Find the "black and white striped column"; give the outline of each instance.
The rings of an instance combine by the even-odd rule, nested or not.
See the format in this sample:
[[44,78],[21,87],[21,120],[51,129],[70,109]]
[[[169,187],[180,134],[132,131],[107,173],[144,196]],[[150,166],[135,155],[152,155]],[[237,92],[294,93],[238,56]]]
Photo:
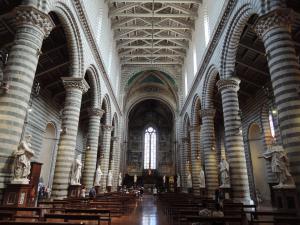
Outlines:
[[219,184],[218,179],[218,167],[216,150],[212,150],[215,144],[215,130],[214,121],[216,109],[203,109],[199,111],[202,119],[201,134],[201,140],[203,148],[204,154],[205,173],[206,179],[206,187],[208,195],[210,196],[214,195],[215,189],[218,188]]
[[31,6],[19,6],[16,10],[16,32],[14,42],[10,50],[8,60],[4,70],[3,79],[9,87],[7,92],[1,88],[0,93],[0,140],[1,144],[0,149],[1,154],[0,161],[0,194],[4,186],[5,185],[2,184],[10,180],[11,173],[8,159],[17,148],[21,138],[25,118],[27,111],[33,82],[37,66],[41,48],[44,38],[49,35],[54,25],[49,15],[46,14]]
[[192,174],[193,190],[195,194],[200,193],[200,178],[201,164],[200,145],[200,126],[195,125],[190,127],[191,144],[192,170]]
[[290,25],[293,18],[292,11],[289,9],[282,8],[271,12],[259,19],[256,25],[256,31],[262,39],[266,50],[273,91],[278,112],[278,116],[282,142],[284,147],[287,152],[290,162],[290,169],[295,180],[298,190],[300,190],[300,174],[299,170],[300,166],[300,152],[299,150],[300,142],[300,75],[299,64],[296,55],[294,43],[290,33]]
[[96,169],[97,159],[98,144],[100,127],[100,120],[104,112],[104,111],[98,108],[90,108],[89,110],[88,108],[89,118],[88,130],[87,145],[88,147],[85,156],[85,161],[83,174],[82,179],[83,177],[83,183],[88,189],[92,187],[94,183],[94,177]]
[[101,170],[103,174],[101,180],[101,191],[103,191],[104,192],[106,190],[107,178],[109,166],[110,147],[111,145],[111,133],[113,129],[113,126],[109,125],[102,125],[103,132],[102,145],[102,150],[100,156],[100,164]]
[[78,128],[79,118],[81,106],[82,95],[87,91],[89,87],[87,83],[84,79],[81,78],[67,77],[62,78],[63,82],[66,92],[65,103],[63,111],[62,126],[62,131],[58,148],[57,158],[55,166],[55,170],[52,191],[52,198],[63,198],[67,196],[67,192],[70,180],[71,169],[74,158]]
[[250,200],[250,196],[249,189],[247,169],[245,157],[243,138],[241,130],[241,120],[239,110],[238,93],[240,80],[237,78],[232,77],[232,78],[225,80],[219,80],[217,83],[218,88],[221,93],[224,119],[225,135],[225,146],[227,158],[230,166],[230,180],[233,194],[233,198],[239,200]]
[[113,137],[112,136],[111,140],[113,155],[112,157],[111,168],[113,172],[113,184],[112,191],[116,191],[117,190],[118,182],[119,171],[120,157],[120,150],[119,137],[115,137],[117,136]]

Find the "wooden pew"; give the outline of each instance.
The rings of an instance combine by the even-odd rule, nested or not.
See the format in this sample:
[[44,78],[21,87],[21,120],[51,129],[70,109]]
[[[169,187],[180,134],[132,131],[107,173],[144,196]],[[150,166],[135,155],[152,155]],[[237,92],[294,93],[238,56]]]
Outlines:
[[0,221],[0,224],[7,225],[46,225],[44,224],[49,225],[77,225],[81,224],[79,225],[84,225],[85,223],[80,222],[76,223],[72,222],[54,222],[38,221],[32,222],[16,221]]
[[51,214],[53,213],[48,213],[44,215],[44,221],[47,221],[49,219],[57,219],[64,220],[64,222],[68,222],[70,220],[90,221],[97,221],[98,223],[98,225],[100,225],[101,217],[100,215],[86,214],[75,214],[61,213],[57,214],[59,213]]
[[275,211],[265,210],[256,210],[258,211],[251,212],[251,218],[249,222],[250,225],[263,223],[274,224],[277,217],[279,219],[282,218],[292,218],[297,216],[297,212],[293,210],[286,211],[280,210]]
[[26,207],[4,206],[0,206],[0,213],[2,212],[9,211],[13,214],[12,217],[12,219],[19,219],[17,218],[24,219],[29,219],[40,220],[40,219],[42,216],[42,211],[43,209],[39,207]]
[[194,222],[206,222],[210,223],[214,222],[225,223],[233,223],[242,225],[242,217],[234,216],[215,217],[211,216],[186,216],[186,218],[188,222],[188,224],[190,224]]
[[96,209],[91,209],[87,208],[89,209],[65,209],[65,213],[74,213],[91,214],[96,214],[101,216],[100,220],[108,222],[109,225],[111,225],[111,221],[112,221],[111,217],[111,213],[110,210]]

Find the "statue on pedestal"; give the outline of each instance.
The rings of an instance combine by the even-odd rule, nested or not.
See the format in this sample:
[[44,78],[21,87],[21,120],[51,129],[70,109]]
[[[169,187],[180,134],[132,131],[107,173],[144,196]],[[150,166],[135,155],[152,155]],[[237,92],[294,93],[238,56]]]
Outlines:
[[110,170],[108,171],[107,186],[110,187],[111,187],[113,182],[113,177],[112,170]]
[[138,183],[137,182],[137,175],[135,173],[134,178],[134,184]]
[[229,164],[226,160],[225,157],[222,157],[221,161],[219,165],[220,174],[221,182],[220,188],[229,188],[230,186],[229,168]]
[[166,183],[166,176],[164,174],[163,179],[163,185],[167,184]]
[[122,184],[122,173],[120,171],[118,179],[118,186],[120,186],[121,188]]
[[205,188],[206,184],[205,183],[205,175],[203,170],[201,166],[199,178],[200,183],[199,181],[199,187],[201,188]]
[[82,167],[81,154],[79,154],[74,161],[72,167],[71,180],[70,184],[73,185],[81,185],[80,183],[81,173]]
[[100,165],[98,165],[96,170],[96,174],[94,184],[94,186],[100,186],[101,184],[100,185],[102,175],[104,174],[102,173]]
[[272,170],[276,175],[280,184],[273,186],[273,188],[296,188],[294,180],[292,176],[289,171],[289,163],[288,158],[286,153],[281,145],[277,144],[275,140],[273,140],[272,144],[263,155],[265,159],[271,160],[271,166]]
[[192,179],[191,174],[189,171],[187,178],[187,188],[192,188]]
[[177,186],[177,188],[180,188],[181,186],[181,179],[179,173],[177,176],[177,182],[176,180]]
[[10,183],[17,184],[29,184],[29,180],[27,177],[29,176],[31,167],[31,159],[34,155],[34,151],[31,148],[30,139],[31,141],[31,135],[27,135],[20,143],[18,147],[17,151],[14,152],[14,166],[13,164],[14,170],[13,179]]

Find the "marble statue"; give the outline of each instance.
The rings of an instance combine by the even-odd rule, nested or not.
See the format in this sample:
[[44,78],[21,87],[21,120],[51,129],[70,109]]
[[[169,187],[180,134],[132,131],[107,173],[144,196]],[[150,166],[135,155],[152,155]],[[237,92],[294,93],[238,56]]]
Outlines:
[[163,179],[163,183],[165,186],[166,180],[166,176],[164,174]]
[[192,179],[190,171],[187,177],[187,188],[192,188]]
[[229,164],[226,160],[225,157],[222,157],[221,161],[219,165],[220,177],[221,183],[220,188],[229,188],[230,186],[229,168]]
[[72,167],[71,180],[70,184],[73,185],[80,185],[81,172],[82,168],[81,154],[78,154],[76,158],[73,163]]
[[181,186],[181,179],[179,173],[177,176],[177,187],[180,188]]
[[202,168],[201,167],[199,178],[200,183],[199,181],[199,187],[201,188],[205,188],[206,184],[205,183],[205,174]]
[[118,186],[122,186],[122,173],[120,171],[118,179]]
[[31,158],[34,156],[34,152],[31,148],[30,139],[31,141],[31,135],[27,135],[20,143],[17,150],[14,153],[14,165],[13,163],[14,170],[13,179],[10,183],[19,184],[29,184],[29,181],[28,177],[30,173],[31,165]]
[[134,178],[134,184],[138,183],[137,182],[137,175],[135,173]]
[[271,165],[272,173],[273,171],[276,175],[280,184],[273,186],[273,188],[296,188],[295,183],[293,178],[289,171],[289,161],[286,153],[281,145],[277,144],[275,140],[274,140],[271,145],[263,155],[264,159],[271,160]]
[[110,187],[111,187],[113,182],[113,177],[112,170],[110,170],[108,171],[107,186]]
[[99,186],[102,184],[100,184],[103,173],[102,173],[100,165],[99,164],[96,170],[96,174],[94,184],[94,186]]

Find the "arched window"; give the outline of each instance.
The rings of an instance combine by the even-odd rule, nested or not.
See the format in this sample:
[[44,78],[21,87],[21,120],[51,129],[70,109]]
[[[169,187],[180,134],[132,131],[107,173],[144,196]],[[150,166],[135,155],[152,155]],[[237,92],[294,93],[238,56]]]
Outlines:
[[144,169],[156,169],[156,131],[154,128],[150,127],[148,127],[145,132],[145,136],[144,155]]
[[276,113],[271,110],[269,112],[269,123],[272,137],[275,138],[275,130],[273,117],[273,113]]

